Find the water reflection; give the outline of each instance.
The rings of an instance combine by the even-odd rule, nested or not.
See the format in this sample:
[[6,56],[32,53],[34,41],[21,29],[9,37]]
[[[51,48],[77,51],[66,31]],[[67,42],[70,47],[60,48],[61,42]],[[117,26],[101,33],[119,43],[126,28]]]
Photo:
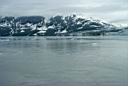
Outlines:
[[85,51],[84,52],[87,50],[89,50],[93,48],[96,49],[100,48],[100,46],[98,46],[98,45],[100,41],[96,43],[93,41],[80,41],[82,42],[78,41],[74,40],[76,41],[65,41],[61,40],[59,41],[48,41],[47,46],[46,44],[47,48],[47,49],[52,50],[52,51],[58,53],[56,52],[61,53],[71,53],[69,54],[73,53],[76,54],[74,53],[79,53],[79,51],[81,52]]

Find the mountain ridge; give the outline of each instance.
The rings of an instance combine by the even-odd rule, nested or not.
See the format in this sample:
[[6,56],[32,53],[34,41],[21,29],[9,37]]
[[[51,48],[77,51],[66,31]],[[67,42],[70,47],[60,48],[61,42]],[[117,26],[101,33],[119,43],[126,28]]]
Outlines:
[[117,35],[125,32],[126,29],[127,31],[128,26],[120,26],[114,25],[110,23],[97,19],[89,18],[85,18],[79,17],[75,15],[69,16],[64,16],[66,17],[59,15],[51,17],[47,20],[46,20],[44,16],[26,16],[14,17],[10,16],[0,17],[0,36],[92,36],[109,35],[113,35],[117,34]]

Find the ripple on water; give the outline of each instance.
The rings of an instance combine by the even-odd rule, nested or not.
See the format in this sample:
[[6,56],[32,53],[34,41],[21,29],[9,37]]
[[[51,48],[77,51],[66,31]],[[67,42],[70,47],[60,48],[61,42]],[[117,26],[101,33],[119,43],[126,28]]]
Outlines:
[[3,53],[0,53],[1,56]]
[[32,80],[27,80],[23,82],[20,83],[21,86],[42,86],[49,83],[48,82],[47,80],[37,80],[33,79],[35,80],[30,79]]

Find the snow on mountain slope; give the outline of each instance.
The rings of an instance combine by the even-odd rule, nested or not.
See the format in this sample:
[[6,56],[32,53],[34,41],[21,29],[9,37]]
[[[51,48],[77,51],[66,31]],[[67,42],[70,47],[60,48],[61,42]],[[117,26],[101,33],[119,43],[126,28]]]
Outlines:
[[47,33],[47,36],[66,35],[78,35],[82,36],[87,35],[108,35],[110,33],[119,34],[124,33],[128,29],[126,29],[128,26],[117,25],[111,24],[103,20],[96,19],[92,18],[85,18],[74,15],[72,16],[65,16],[67,17],[60,16],[56,16],[52,17],[48,20],[46,22],[45,17],[39,16],[30,16],[12,17],[0,17],[0,36],[8,36],[12,35],[21,36],[38,35],[45,36]]

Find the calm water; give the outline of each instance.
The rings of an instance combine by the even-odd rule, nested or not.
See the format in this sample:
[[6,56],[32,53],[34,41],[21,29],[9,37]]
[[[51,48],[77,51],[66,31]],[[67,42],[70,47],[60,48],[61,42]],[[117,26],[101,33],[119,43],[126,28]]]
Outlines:
[[128,37],[102,37],[104,38],[96,37],[90,37],[86,39],[72,40],[52,40],[46,39],[42,37],[12,37],[8,38],[0,38],[0,86],[128,86]]

